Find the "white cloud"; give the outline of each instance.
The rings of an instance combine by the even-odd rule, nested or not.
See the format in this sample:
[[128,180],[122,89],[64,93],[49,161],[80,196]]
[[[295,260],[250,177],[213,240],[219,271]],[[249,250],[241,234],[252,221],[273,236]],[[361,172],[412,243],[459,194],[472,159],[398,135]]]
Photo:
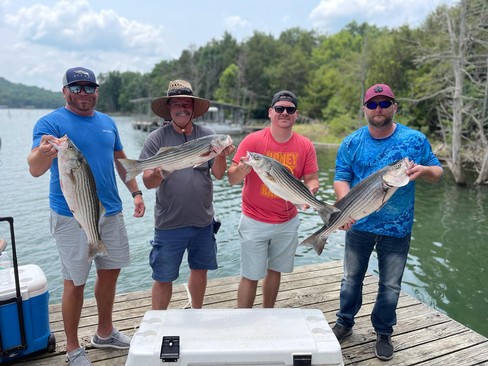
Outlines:
[[0,75],[12,82],[38,86],[59,91],[61,76],[68,67],[83,66],[93,69],[97,74],[113,71],[129,71],[150,72],[159,61],[178,58],[183,49],[203,45],[213,39],[218,39],[226,31],[239,41],[243,41],[257,31],[279,36],[281,32],[292,27],[307,29],[314,28],[323,33],[336,33],[353,20],[381,26],[395,27],[407,23],[414,26],[421,21],[442,2],[453,3],[457,0],[384,0],[380,3],[363,0],[334,0],[308,1],[282,0],[279,7],[273,2],[251,0],[247,2],[210,0],[185,0],[191,11],[176,2],[163,2],[159,0],[140,0],[136,2],[115,0],[0,0]]
[[343,29],[345,25],[353,21],[360,23],[364,22],[381,27],[387,27],[392,28],[407,24],[413,27],[420,25],[427,14],[431,12],[438,6],[444,3],[454,3],[456,0],[407,1],[403,0],[385,0],[381,2],[373,2],[366,0],[321,0],[319,5],[311,11],[309,18],[312,22],[315,29],[329,34],[333,34]]
[[238,32],[243,29],[245,30],[250,28],[250,23],[244,19],[239,16],[235,15],[236,16],[231,16],[227,17],[224,21],[224,26],[225,28],[229,33]]
[[163,53],[163,31],[162,27],[157,28],[121,17],[114,10],[102,10],[98,13],[93,11],[87,0],[75,0],[73,1],[61,1],[50,7],[39,4],[22,8],[15,14],[6,16],[7,25],[15,29],[22,41],[49,47],[54,47],[68,51],[80,51],[80,49],[94,51],[134,51],[147,55],[153,55]]
[[[96,74],[112,71],[134,71],[149,72],[161,59],[173,56],[166,45],[163,27],[146,24],[123,17],[113,10],[104,10],[94,11],[87,0],[61,0],[49,6],[36,3],[29,7],[23,7],[14,12],[6,13],[3,17],[4,26],[0,23],[2,38],[7,38],[8,42],[0,45],[0,68],[2,76],[13,82],[19,82],[29,85],[35,85],[52,90],[60,90],[61,75],[68,67],[81,66],[92,68]],[[1,0],[0,5],[7,4],[5,0]]]

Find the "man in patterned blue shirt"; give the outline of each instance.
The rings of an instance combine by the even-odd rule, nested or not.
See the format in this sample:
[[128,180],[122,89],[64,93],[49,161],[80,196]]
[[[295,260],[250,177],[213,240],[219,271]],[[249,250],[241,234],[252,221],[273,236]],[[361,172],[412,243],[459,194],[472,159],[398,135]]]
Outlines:
[[361,308],[363,281],[373,249],[376,248],[378,258],[379,286],[376,301],[370,317],[377,336],[375,351],[377,358],[384,360],[391,360],[394,350],[391,337],[396,320],[396,310],[405,266],[409,249],[414,215],[415,179],[422,179],[431,183],[439,182],[444,172],[439,161],[432,151],[430,144],[425,135],[418,131],[397,123],[393,121],[397,108],[395,97],[390,87],[385,84],[377,84],[370,87],[365,93],[363,111],[368,124],[345,138],[341,144],[337,153],[334,186],[337,199],[344,197],[351,188],[376,171],[406,156],[415,163],[407,172],[411,181],[407,186],[397,190],[385,206],[378,211],[356,222],[352,220],[342,227],[346,231],[344,262],[344,275],[341,283],[340,296],[340,308],[337,314],[337,320],[333,330],[339,342],[351,334],[355,316]]

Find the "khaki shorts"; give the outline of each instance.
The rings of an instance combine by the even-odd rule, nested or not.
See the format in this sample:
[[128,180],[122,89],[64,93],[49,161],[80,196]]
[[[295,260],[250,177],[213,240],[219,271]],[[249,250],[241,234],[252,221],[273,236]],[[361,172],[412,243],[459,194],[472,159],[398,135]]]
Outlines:
[[271,224],[257,221],[242,214],[238,231],[240,236],[241,248],[241,276],[254,281],[265,278],[268,269],[284,273],[291,273],[293,270],[295,253],[298,246],[298,229],[300,222],[298,215],[292,219],[284,223],[278,224]]
[[[55,240],[59,252],[63,277],[66,280],[72,280],[77,287],[86,283],[93,262],[88,260],[88,249],[87,238],[85,232],[74,218],[57,214],[57,213],[51,210],[50,219],[50,223],[51,233]],[[93,259],[97,269],[118,269],[130,265],[130,251],[127,233],[122,212],[115,215],[102,217],[100,221],[100,228],[101,238],[107,249],[109,255],[101,256],[97,256]]]

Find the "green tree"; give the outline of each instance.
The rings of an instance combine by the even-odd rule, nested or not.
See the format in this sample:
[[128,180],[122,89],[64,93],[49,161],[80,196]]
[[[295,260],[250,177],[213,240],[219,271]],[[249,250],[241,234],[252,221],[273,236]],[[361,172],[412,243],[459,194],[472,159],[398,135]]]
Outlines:
[[239,70],[239,67],[233,63],[227,67],[221,75],[219,81],[219,86],[214,94],[215,99],[220,102],[234,104],[239,104],[240,100]]

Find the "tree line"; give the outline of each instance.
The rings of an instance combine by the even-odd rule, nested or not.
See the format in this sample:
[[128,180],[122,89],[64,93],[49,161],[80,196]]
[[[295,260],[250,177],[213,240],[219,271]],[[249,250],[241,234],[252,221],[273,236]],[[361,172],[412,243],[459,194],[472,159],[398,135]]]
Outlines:
[[278,90],[289,89],[299,96],[299,109],[305,120],[324,125],[331,136],[342,137],[364,124],[361,107],[365,88],[376,83],[388,83],[394,91],[399,105],[398,122],[420,130],[432,138],[443,143],[444,155],[457,183],[466,184],[465,172],[467,165],[477,171],[476,184],[488,184],[488,79],[488,6],[485,0],[463,0],[453,7],[439,6],[417,29],[407,26],[391,29],[352,22],[335,35],[325,35],[296,28],[286,30],[277,37],[257,31],[248,39],[239,44],[230,34],[225,33],[221,40],[212,40],[202,47],[184,50],[178,59],[160,61],[148,74],[113,71],[99,76],[101,86],[99,108],[110,112],[133,113],[149,108],[149,101],[143,104],[130,102],[139,98],[152,98],[165,95],[169,80],[181,78],[191,81],[196,95],[221,102],[247,107],[249,119],[266,119],[271,96]]
[[[150,113],[150,99],[165,95],[169,81],[181,78],[191,81],[196,95],[220,102],[246,107],[248,120],[266,119],[271,96],[278,90],[290,89],[299,97],[300,122],[320,124],[316,131],[324,131],[321,140],[339,141],[348,134],[365,123],[362,113],[362,98],[367,87],[376,83],[387,83],[394,89],[398,104],[397,121],[423,132],[442,149],[441,153],[458,184],[466,184],[466,169],[475,169],[475,184],[488,184],[488,3],[484,0],[462,0],[454,6],[438,6],[416,29],[406,25],[392,29],[352,21],[340,32],[330,35],[294,28],[284,31],[277,37],[257,31],[245,41],[238,43],[228,32],[219,40],[214,39],[201,47],[184,50],[178,59],[161,61],[148,73],[112,71],[98,75],[100,86],[99,110],[109,113]],[[51,93],[44,103],[38,101],[39,88],[31,95],[20,84],[12,97],[11,86],[0,88],[0,103],[15,107],[23,96],[38,108],[51,108],[62,97],[60,93]],[[6,92],[9,99],[4,103],[2,98]]]
[[0,77],[0,106],[3,108],[29,108],[46,109],[57,108],[65,103],[61,92],[52,92],[41,88],[19,84],[17,84],[10,82],[4,78]]

